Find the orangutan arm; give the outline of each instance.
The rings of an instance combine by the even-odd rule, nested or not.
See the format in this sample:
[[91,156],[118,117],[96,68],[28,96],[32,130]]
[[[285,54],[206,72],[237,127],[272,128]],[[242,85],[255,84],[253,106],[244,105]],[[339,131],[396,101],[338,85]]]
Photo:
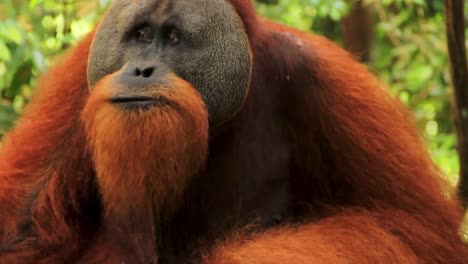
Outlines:
[[414,253],[393,234],[387,230],[374,218],[369,215],[355,213],[339,215],[327,218],[316,223],[303,224],[295,227],[286,227],[280,228],[248,238],[242,237],[233,239],[220,246],[211,254],[205,258],[205,264],[270,264],[283,263],[312,264],[379,263],[420,263]]

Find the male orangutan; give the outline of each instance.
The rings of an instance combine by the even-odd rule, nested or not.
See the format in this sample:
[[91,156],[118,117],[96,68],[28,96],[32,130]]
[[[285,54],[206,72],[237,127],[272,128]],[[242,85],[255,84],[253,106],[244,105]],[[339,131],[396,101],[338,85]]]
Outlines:
[[460,236],[462,213],[455,199],[448,197],[440,176],[419,138],[408,111],[388,95],[379,82],[347,53],[326,39],[269,22],[255,15],[251,0],[115,0],[98,27],[42,79],[37,96],[16,128],[8,136],[0,153],[0,263],[203,263],[207,264],[352,263],[468,263],[468,250]]

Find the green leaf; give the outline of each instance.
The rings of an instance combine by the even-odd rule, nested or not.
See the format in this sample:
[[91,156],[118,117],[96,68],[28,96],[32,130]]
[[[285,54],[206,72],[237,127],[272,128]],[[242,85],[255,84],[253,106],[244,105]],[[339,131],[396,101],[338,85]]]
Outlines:
[[411,86],[407,88],[411,90],[416,89],[417,89],[425,84],[429,80],[433,77],[433,69],[431,65],[427,65],[418,64],[412,66],[414,67],[410,67],[409,71],[406,75],[406,82]]
[[5,42],[1,41],[0,42],[0,60],[2,60],[7,62],[11,60],[11,53],[8,47]]

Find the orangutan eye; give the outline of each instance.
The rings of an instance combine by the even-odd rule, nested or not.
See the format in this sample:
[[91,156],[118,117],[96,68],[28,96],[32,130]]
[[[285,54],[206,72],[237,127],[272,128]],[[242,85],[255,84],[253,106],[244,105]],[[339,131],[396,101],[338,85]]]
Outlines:
[[175,32],[170,32],[170,33],[166,35],[166,43],[172,46],[178,43],[179,41],[179,39]]
[[147,43],[151,43],[153,39],[153,34],[152,29],[148,26],[144,26],[136,31],[136,37],[139,41]]
[[180,42],[179,33],[177,29],[173,26],[166,26],[162,31],[162,36],[165,44],[172,46],[173,46],[179,43]]

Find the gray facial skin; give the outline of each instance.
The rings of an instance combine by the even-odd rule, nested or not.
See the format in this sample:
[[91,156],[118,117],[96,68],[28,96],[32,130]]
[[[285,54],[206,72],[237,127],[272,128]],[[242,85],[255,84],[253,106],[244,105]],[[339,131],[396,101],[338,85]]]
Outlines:
[[[91,89],[103,77],[120,70],[125,66],[139,68],[152,67],[156,70],[163,69],[168,72],[173,72],[190,83],[199,91],[207,106],[211,125],[219,124],[231,118],[239,111],[246,96],[250,79],[252,59],[248,39],[242,22],[232,6],[225,0],[115,0],[97,30],[90,54],[88,65],[88,82]],[[131,86],[131,82],[127,82],[126,86]]]

